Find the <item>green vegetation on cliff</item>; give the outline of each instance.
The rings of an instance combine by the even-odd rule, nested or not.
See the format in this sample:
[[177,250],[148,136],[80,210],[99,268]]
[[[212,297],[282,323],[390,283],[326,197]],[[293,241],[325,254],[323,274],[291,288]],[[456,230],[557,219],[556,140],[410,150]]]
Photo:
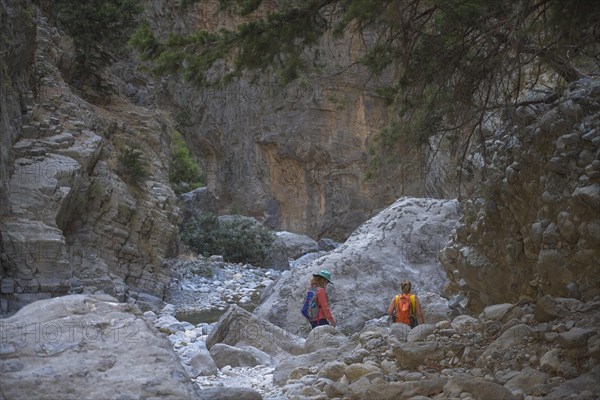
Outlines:
[[114,54],[123,48],[131,34],[137,26],[137,19],[143,8],[140,0],[34,0],[48,17],[59,25],[58,26],[72,37],[75,45],[76,69],[72,81],[80,88],[87,84],[93,84],[98,90],[103,84],[102,71],[111,61]]
[[193,159],[191,155],[188,147],[183,137],[180,132],[174,131],[172,137],[173,141],[172,150],[172,158],[169,176],[171,182],[173,186],[174,191],[178,194],[195,189],[204,185],[204,181],[200,167]]
[[[520,97],[527,90],[541,95],[527,101],[541,101],[557,85],[571,82],[588,74],[597,74],[600,49],[600,2],[588,0],[405,0],[310,0],[278,2],[275,10],[267,8],[261,0],[220,0],[222,13],[241,16],[235,28],[216,31],[199,31],[187,36],[171,34],[163,38],[155,37],[147,25],[140,27],[131,41],[144,60],[150,60],[155,72],[161,74],[178,74],[198,85],[220,84],[252,71],[271,70],[286,84],[307,71],[319,71],[323,60],[317,46],[324,35],[358,39],[363,45],[361,55],[350,61],[368,68],[372,73],[394,76],[394,84],[378,89],[394,112],[389,124],[378,134],[372,149],[374,154],[394,153],[400,140],[408,138],[410,143],[427,146],[430,136],[440,134],[453,141],[460,137],[465,148],[471,140],[480,136],[490,112],[500,112],[524,100]],[[181,6],[189,5],[195,1],[184,1]],[[546,86],[547,92],[538,92]]]
[[236,216],[229,219],[220,220],[215,214],[205,214],[184,222],[181,231],[181,241],[204,256],[222,255],[225,261],[235,263],[249,263],[260,267],[266,260],[271,250],[275,237],[272,231],[249,218]]

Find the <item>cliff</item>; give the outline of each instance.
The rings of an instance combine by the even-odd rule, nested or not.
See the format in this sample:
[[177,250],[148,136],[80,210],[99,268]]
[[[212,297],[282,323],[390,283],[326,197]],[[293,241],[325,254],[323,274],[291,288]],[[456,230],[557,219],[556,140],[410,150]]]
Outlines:
[[[157,83],[130,65],[121,64],[118,69],[131,88],[131,97],[142,103],[156,101],[163,108],[171,111],[206,172],[208,185],[218,198],[221,212],[249,215],[276,229],[306,234],[314,238],[329,237],[339,241],[345,240],[360,224],[404,195],[422,197],[453,197],[456,191],[451,183],[452,168],[437,167],[430,170],[426,167],[429,154],[415,149],[408,143],[398,149],[396,165],[385,168],[381,175],[366,180],[370,157],[367,150],[374,136],[388,121],[388,111],[383,98],[376,93],[376,88],[389,83],[390,77],[375,78],[363,67],[351,64],[362,51],[360,40],[349,36],[337,39],[327,36],[315,50],[331,67],[319,76],[315,75],[300,79],[285,87],[278,84],[276,75],[268,72],[244,76],[241,80],[224,86],[205,89],[194,88],[180,79],[164,79]],[[145,16],[156,35],[163,37],[169,32],[181,34],[200,28],[214,31],[240,22],[242,17],[217,13],[218,1],[203,1],[182,8],[176,0],[155,0],[146,4]],[[261,10],[267,11],[270,6],[266,1]]]
[[501,126],[487,133],[485,144],[474,150],[471,159],[480,161],[477,174],[483,178],[476,195],[463,201],[462,216],[450,240],[441,253],[441,260],[455,286],[469,294],[472,309],[499,302],[514,302],[524,298],[538,298],[544,295],[579,298],[589,300],[600,294],[598,267],[600,263],[600,86],[599,80],[583,79],[548,97],[517,108]]
[[[74,58],[71,39],[45,21],[35,8],[10,1],[2,3],[2,36],[12,39],[3,45],[2,84],[1,104],[2,179],[0,231],[2,236],[1,301],[1,311],[10,313],[33,301],[63,294],[87,291],[103,291],[124,300],[140,291],[162,298],[166,296],[169,273],[162,260],[177,253],[178,239],[177,225],[178,215],[174,194],[169,185],[167,173],[170,157],[170,123],[168,118],[153,110],[132,105],[117,94],[107,95],[100,104],[86,100],[86,94],[75,90],[64,79]],[[133,151],[141,152],[137,162],[144,164],[147,176],[140,180],[125,167]],[[107,76],[108,87],[115,77]]]

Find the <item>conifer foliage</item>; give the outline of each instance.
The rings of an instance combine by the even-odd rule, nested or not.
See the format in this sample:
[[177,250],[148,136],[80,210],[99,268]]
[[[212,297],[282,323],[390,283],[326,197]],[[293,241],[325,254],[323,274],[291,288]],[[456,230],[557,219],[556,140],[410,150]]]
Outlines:
[[[321,61],[316,46],[324,35],[340,37],[361,35],[365,38],[361,56],[352,61],[367,67],[374,73],[397,77],[394,84],[379,90],[394,110],[394,117],[378,136],[376,143],[380,150],[392,149],[399,139],[409,137],[413,143],[427,144],[430,135],[441,134],[449,138],[458,134],[468,137],[467,143],[484,123],[488,112],[503,110],[523,100],[522,93],[539,91],[541,79],[550,89],[599,72],[600,54],[600,3],[592,0],[302,0],[277,1],[274,9],[268,11],[261,0],[221,0],[222,13],[236,13],[245,17],[234,29],[223,29],[217,32],[199,31],[189,36],[170,35],[165,38],[156,38],[146,24],[131,39],[144,59],[151,61],[156,73],[182,74],[186,79],[199,85],[209,85],[233,79],[248,71],[270,70],[277,72],[282,82],[291,82],[308,69],[318,67]],[[185,1],[188,6],[195,1]]]
[[140,0],[35,0],[44,13],[52,19],[62,29],[72,37],[75,45],[76,66],[77,70],[73,79],[82,85],[89,83],[97,86],[102,83],[101,70],[109,65],[115,52],[121,49],[137,26],[137,19],[143,8]]

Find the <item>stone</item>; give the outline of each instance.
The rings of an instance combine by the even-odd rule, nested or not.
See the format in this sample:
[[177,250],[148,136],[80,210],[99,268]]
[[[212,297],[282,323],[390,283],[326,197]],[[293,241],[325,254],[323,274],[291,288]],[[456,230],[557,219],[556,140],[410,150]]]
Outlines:
[[365,376],[369,376],[370,381],[372,378],[370,377],[380,376],[384,376],[379,368],[369,364],[360,364],[356,363],[347,366],[344,370],[344,374],[348,379],[351,384],[356,381]]
[[[188,375],[181,365],[169,342],[161,335],[143,318],[139,309],[131,304],[118,303],[116,299],[106,296],[68,295],[39,302],[23,307],[13,316],[2,320],[3,343],[14,346],[16,352],[0,357],[0,370],[2,374],[3,398],[75,398],[100,399],[125,397],[139,398],[148,396],[167,399],[199,399],[198,394]],[[27,326],[25,331],[17,329],[7,331],[6,326]],[[69,376],[69,380],[54,380],[53,376]],[[14,360],[21,362],[19,368],[15,368]],[[45,379],[44,385],[39,385],[39,379]]]
[[320,370],[317,375],[317,377],[323,377],[331,380],[335,382],[339,380],[344,375],[344,371],[348,365],[345,363],[337,361],[331,361],[333,362],[326,363]]
[[453,328],[460,331],[463,330],[467,330],[469,329],[478,323],[478,320],[468,315],[459,315],[453,319],[451,324]]
[[425,379],[417,381],[403,382],[386,382],[381,379],[376,379],[371,382],[371,386],[363,398],[389,400],[414,398],[419,395],[432,396],[442,391],[447,378],[435,377],[430,379]]
[[560,351],[559,349],[552,349],[545,353],[540,359],[540,369],[545,372],[550,373],[556,373],[558,370],[560,365],[560,361],[559,357]]
[[177,200],[182,214],[182,220],[187,220],[191,218],[203,215],[217,215],[219,210],[217,197],[214,194],[208,187],[201,187],[179,195]]
[[559,334],[557,339],[559,344],[564,348],[568,349],[584,347],[587,345],[587,340],[598,333],[595,329],[587,328],[582,328],[574,327],[568,331]]
[[189,359],[188,364],[190,368],[190,374],[194,377],[201,375],[203,376],[216,375],[218,371],[218,368],[210,353],[207,349],[200,349]]
[[531,328],[525,324],[517,324],[505,330],[495,341],[490,344],[478,359],[476,363],[477,367],[481,368],[485,365],[487,358],[492,356],[496,352],[502,353],[511,348],[525,341],[525,338],[531,334]]
[[219,343],[227,344],[233,346],[240,344],[250,345],[268,354],[277,359],[285,358],[290,355],[299,355],[304,353],[305,339],[299,337],[288,331],[278,327],[254,315],[240,307],[232,305],[219,320],[216,327],[211,331],[206,341],[206,345],[209,350],[215,345]]
[[275,233],[275,240],[272,246],[271,254],[268,257],[266,264],[275,269],[285,270],[290,268],[290,260],[300,259],[304,256],[310,256],[310,259],[305,259],[299,263],[293,263],[294,266],[305,264],[310,260],[313,260],[319,257],[317,242],[305,235],[283,231]]
[[399,366],[405,369],[415,369],[428,361],[438,361],[444,358],[444,352],[442,347],[436,342],[403,342],[392,347],[392,352]]
[[530,367],[526,367],[517,375],[504,384],[504,387],[508,389],[512,392],[519,390],[526,394],[533,394],[536,386],[545,383],[549,376],[546,373],[538,371]]
[[564,399],[580,393],[586,390],[596,394],[600,393],[600,380],[598,380],[598,376],[600,376],[600,365],[597,365],[589,372],[582,374],[576,378],[567,380],[551,391],[545,398],[550,399]]
[[217,388],[208,388],[200,390],[197,398],[201,400],[211,400],[215,399],[224,400],[261,400],[264,398],[255,390],[250,388],[236,387],[219,387]]
[[221,343],[218,343],[210,348],[210,354],[216,365],[220,369],[227,365],[234,367],[251,367],[259,365],[260,361],[252,352]]
[[329,238],[322,238],[317,241],[318,247],[318,252],[328,252],[333,250],[340,246],[341,244]]
[[317,369],[330,362],[338,360],[348,349],[340,348],[341,349],[329,348],[325,348],[306,354],[294,355],[283,358],[276,364],[273,374],[273,382],[278,385],[282,385],[286,383],[290,377],[292,372],[297,368],[305,368],[309,365]]
[[347,341],[347,337],[340,332],[340,331],[329,325],[323,325],[315,328],[311,330],[305,341],[305,345],[304,347],[306,352],[312,352],[323,348],[332,347],[338,347]]
[[574,201],[582,205],[587,207],[593,211],[597,211],[600,207],[600,184],[593,184],[588,186],[576,188],[572,195]]
[[[413,281],[413,292],[419,297],[426,321],[433,324],[447,318],[447,301],[440,296],[446,281],[446,274],[442,271],[437,254],[443,246],[457,219],[457,202],[450,200],[429,200],[406,197],[400,199],[357,229],[341,246],[308,264],[286,271],[274,285],[272,294],[253,311],[256,315],[293,332],[298,332],[298,327],[306,325],[297,309],[303,300],[313,273],[325,268],[331,272],[334,284],[327,287],[330,308],[339,325],[340,330],[360,331],[367,320],[384,315],[391,300],[400,290],[400,283],[404,278]],[[424,275],[429,279],[423,280]]]
[[534,311],[534,316],[537,322],[548,322],[553,320],[561,316],[566,314],[566,311],[559,306],[558,306],[556,302],[551,296],[547,295],[540,298],[536,303]]
[[510,303],[505,303],[503,304],[492,305],[485,308],[482,314],[481,318],[485,320],[498,320],[502,319],[507,312],[514,306]]
[[588,353],[593,357],[596,359],[600,359],[600,336],[596,335],[594,335],[589,338],[587,343]]
[[464,382],[463,387],[466,392],[476,393],[479,398],[485,399],[508,400],[513,400],[514,397],[510,391],[504,387],[495,383],[479,378],[475,378]]
[[435,331],[435,325],[427,324],[419,325],[411,330],[410,331],[407,336],[407,342],[423,341],[431,334]]

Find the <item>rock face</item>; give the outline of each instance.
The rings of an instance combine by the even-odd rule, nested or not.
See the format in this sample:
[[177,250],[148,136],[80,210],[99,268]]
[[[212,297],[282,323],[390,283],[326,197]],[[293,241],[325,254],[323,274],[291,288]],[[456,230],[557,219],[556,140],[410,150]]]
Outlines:
[[[325,71],[326,78],[309,77],[284,88],[278,84],[275,74],[267,73],[254,77],[247,77],[229,85],[200,90],[177,81],[162,81],[159,94],[149,91],[152,81],[128,67],[120,67],[126,82],[148,81],[147,86],[129,84],[132,97],[143,103],[156,101],[174,111],[182,121],[180,129],[203,164],[210,188],[220,200],[220,212],[249,215],[277,230],[301,233],[316,239],[326,236],[342,242],[363,222],[401,196],[453,197],[453,191],[443,184],[449,180],[446,167],[426,169],[428,153],[420,154],[407,145],[397,151],[402,164],[382,172],[382,177],[365,180],[369,157],[367,150],[375,135],[388,119],[384,101],[375,91],[376,86],[390,83],[379,81],[361,67],[355,66],[343,71]],[[187,33],[196,28],[212,30],[233,26],[240,21],[240,17],[218,14],[218,0],[195,3],[187,8],[179,6],[177,0],[156,0],[146,5],[146,16],[153,30],[162,37],[166,32]],[[336,66],[350,65],[363,50],[359,40],[348,37],[339,40],[327,37],[315,51]]]
[[94,296],[72,295],[38,302],[24,307],[15,315],[0,322],[1,345],[0,360],[0,369],[2,376],[2,398],[6,400],[43,398],[54,399],[83,399],[134,398],[197,399],[199,395],[179,361],[168,340],[143,318],[137,307],[121,303],[109,296]]
[[590,299],[600,294],[600,276],[597,270],[600,258],[600,80],[583,80],[572,84],[557,100],[519,107],[510,122],[486,139],[486,153],[493,162],[484,167],[486,180],[482,185],[479,195],[465,202],[461,219],[441,257],[442,262],[458,288],[469,294],[472,309],[477,310],[488,304],[517,301],[522,294],[535,298],[545,295]]
[[443,247],[458,218],[458,203],[453,200],[402,198],[357,229],[344,244],[317,260],[289,271],[284,272],[273,288],[273,293],[255,310],[256,314],[293,333],[301,332],[308,325],[299,312],[312,274],[326,268],[331,272],[334,285],[328,285],[328,293],[331,309],[341,329],[357,330],[365,321],[384,315],[391,300],[400,290],[400,282],[408,278],[413,284],[413,290],[420,298],[427,323],[447,318],[448,302],[440,297],[446,281],[445,273],[437,259],[437,254]]
[[[133,106],[116,96],[101,106],[90,104],[74,93],[64,80],[57,66],[73,56],[67,38],[40,17],[34,19],[13,0],[2,4],[2,35],[14,39],[6,44],[11,63],[6,65],[9,79],[3,77],[1,138],[2,142],[2,175],[0,230],[2,247],[0,277],[0,314],[11,313],[33,301],[63,294],[102,291],[123,300],[133,291],[143,291],[164,299],[169,277],[162,260],[177,253],[177,209],[174,195],[167,181],[169,153],[169,121],[157,112]],[[135,184],[120,162],[127,146],[139,146],[147,164],[148,178]],[[35,82],[34,93],[24,84],[28,81]],[[12,85],[4,91],[5,82]],[[35,75],[29,76],[33,67]]]

